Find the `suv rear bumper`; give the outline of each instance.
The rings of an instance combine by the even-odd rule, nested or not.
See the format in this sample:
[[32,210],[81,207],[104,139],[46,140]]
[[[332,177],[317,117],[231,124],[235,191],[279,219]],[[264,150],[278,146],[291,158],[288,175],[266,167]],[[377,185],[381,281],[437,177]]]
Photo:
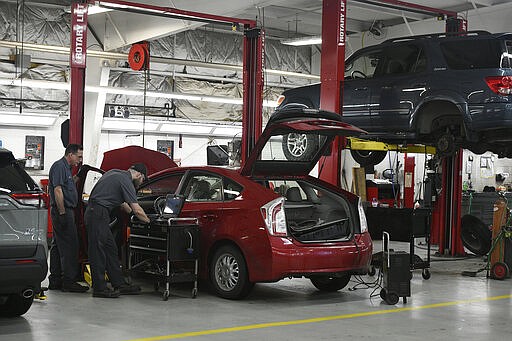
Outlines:
[[43,245],[38,245],[37,249],[33,257],[20,259],[15,258],[7,259],[0,259],[0,272],[3,276],[0,276],[0,294],[9,294],[20,293],[26,289],[31,289],[35,292],[39,292],[41,288],[41,283],[46,277],[48,269],[46,253],[45,249]]
[[[499,131],[504,130],[512,131],[512,103],[487,103],[479,105],[469,105],[469,109],[471,122],[469,127],[471,131],[482,133],[488,133],[489,140],[485,140],[492,143],[494,131]],[[508,140],[512,140],[512,135],[509,135]]]

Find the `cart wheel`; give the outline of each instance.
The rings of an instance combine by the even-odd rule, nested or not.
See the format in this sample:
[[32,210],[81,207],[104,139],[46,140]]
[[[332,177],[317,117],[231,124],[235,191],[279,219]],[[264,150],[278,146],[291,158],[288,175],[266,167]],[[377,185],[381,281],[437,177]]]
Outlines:
[[492,265],[490,272],[491,270],[491,278],[495,279],[502,280],[509,276],[509,272],[510,272],[507,264],[502,262],[497,262]]
[[386,299],[387,293],[385,288],[382,288],[380,292],[380,296],[382,300],[386,301]]
[[398,303],[399,299],[399,296],[397,294],[390,292],[391,293],[387,293],[385,300],[386,303],[390,305],[394,305]]
[[166,301],[168,300],[170,294],[169,290],[164,290],[163,295],[163,300]]
[[369,265],[371,266],[368,269],[368,275],[370,276],[374,276],[376,274],[376,270],[374,266],[373,265]]
[[428,270],[430,269],[423,269],[422,274],[423,279],[427,280],[430,279],[431,275],[430,271]]
[[197,296],[198,291],[197,288],[193,288],[192,291],[192,298],[196,298]]

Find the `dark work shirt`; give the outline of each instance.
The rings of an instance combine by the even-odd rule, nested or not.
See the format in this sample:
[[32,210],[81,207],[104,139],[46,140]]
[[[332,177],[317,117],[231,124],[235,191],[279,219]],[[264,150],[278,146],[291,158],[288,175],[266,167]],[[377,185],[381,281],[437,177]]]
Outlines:
[[94,187],[89,198],[89,202],[101,205],[101,206],[105,207],[111,211],[114,208],[119,206],[125,202],[129,204],[138,202],[137,201],[136,191],[132,180],[130,171],[124,170],[113,169],[106,172],[98,181]]
[[76,208],[78,201],[78,195],[75,183],[73,179],[71,171],[71,167],[66,160],[64,157],[54,162],[50,169],[49,174],[49,191],[51,203],[52,206],[56,207],[56,204],[54,194],[54,189],[59,186],[61,186],[64,198],[64,203],[65,207],[70,208]]

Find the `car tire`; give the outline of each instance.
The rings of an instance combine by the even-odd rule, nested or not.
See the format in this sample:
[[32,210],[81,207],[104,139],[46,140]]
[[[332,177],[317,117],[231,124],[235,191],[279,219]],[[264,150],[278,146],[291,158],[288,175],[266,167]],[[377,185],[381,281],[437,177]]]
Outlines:
[[351,276],[350,274],[345,274],[340,277],[321,276],[317,276],[310,278],[312,283],[318,290],[326,292],[334,292],[342,289],[347,286],[350,280]]
[[463,245],[474,254],[483,256],[487,254],[491,247],[492,234],[488,227],[478,218],[472,215],[468,214],[461,217],[461,237]]
[[0,305],[0,317],[13,317],[20,316],[26,313],[32,305],[34,297],[33,295],[29,298],[25,298],[18,294],[10,294],[4,304]]
[[310,160],[318,150],[319,143],[318,136],[314,135],[301,134],[295,133],[290,133],[283,136],[282,147],[285,156],[287,160],[291,161],[295,161]]
[[229,245],[224,245],[215,251],[211,260],[209,269],[210,283],[213,290],[217,295],[223,298],[237,300],[246,297],[250,292],[254,285],[249,280],[248,272],[245,260],[241,252],[236,247]]
[[376,165],[383,161],[387,155],[387,151],[377,151],[355,150],[350,150],[351,155],[353,159],[363,167]]

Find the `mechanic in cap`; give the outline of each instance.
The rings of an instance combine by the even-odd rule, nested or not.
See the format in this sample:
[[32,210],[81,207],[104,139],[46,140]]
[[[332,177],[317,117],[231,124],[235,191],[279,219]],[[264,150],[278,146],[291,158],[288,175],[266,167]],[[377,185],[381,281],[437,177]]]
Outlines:
[[[119,207],[129,214],[133,213],[141,222],[149,223],[149,219],[137,201],[136,190],[146,178],[147,170],[144,164],[138,163],[133,165],[127,170],[112,169],[108,171],[98,180],[91,193],[85,215],[85,222],[88,235],[88,252],[92,275],[93,297],[115,298],[123,294],[140,294],[140,287],[127,284],[122,274],[118,254],[118,250],[112,233],[109,224],[112,211]],[[108,275],[113,289],[108,288],[105,278],[105,271]]]

